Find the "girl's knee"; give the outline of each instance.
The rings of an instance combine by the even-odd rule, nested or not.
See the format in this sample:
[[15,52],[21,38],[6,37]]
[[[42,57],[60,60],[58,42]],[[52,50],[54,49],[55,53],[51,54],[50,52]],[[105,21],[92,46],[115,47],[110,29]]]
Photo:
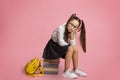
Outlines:
[[72,52],[72,54],[74,50],[73,46],[69,46],[68,48],[68,52]]
[[74,52],[78,52],[78,49],[76,45],[74,47],[73,45],[73,50]]

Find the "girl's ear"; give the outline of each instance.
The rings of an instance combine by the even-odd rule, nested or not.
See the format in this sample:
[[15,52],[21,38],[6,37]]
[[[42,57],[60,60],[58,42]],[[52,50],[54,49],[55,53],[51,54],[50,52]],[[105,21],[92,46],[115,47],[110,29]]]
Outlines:
[[77,32],[80,32],[81,31],[81,27],[78,27]]

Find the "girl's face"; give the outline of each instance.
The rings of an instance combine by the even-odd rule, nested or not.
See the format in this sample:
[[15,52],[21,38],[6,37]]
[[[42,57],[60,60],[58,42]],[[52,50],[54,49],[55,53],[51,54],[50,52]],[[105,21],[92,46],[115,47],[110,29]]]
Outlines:
[[79,23],[77,20],[74,19],[72,20],[68,23],[67,30],[70,32],[74,32],[78,31]]

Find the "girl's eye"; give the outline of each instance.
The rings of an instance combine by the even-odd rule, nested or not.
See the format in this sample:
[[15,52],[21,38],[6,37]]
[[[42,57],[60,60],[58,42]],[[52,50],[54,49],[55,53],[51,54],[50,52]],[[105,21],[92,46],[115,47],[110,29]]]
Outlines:
[[77,29],[77,27],[75,26],[72,27]]
[[78,27],[74,26],[74,24],[70,23],[70,25],[72,28],[76,28]]
[[75,25],[74,28],[77,28]]

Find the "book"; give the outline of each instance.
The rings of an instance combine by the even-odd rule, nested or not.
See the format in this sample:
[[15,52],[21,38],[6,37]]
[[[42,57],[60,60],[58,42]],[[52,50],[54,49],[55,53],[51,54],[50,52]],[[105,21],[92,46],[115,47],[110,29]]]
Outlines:
[[44,60],[43,64],[44,74],[58,74],[59,62],[61,61],[57,60]]

